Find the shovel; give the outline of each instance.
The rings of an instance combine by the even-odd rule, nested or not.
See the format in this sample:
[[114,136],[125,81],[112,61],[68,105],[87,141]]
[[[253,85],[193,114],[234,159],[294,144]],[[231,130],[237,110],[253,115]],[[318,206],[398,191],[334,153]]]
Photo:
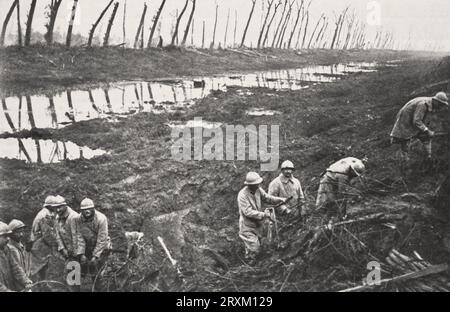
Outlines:
[[171,263],[177,271],[178,275],[182,278],[183,278],[183,275],[180,270],[178,264],[177,260],[176,260],[171,256],[170,252],[164,242],[162,237],[158,236],[157,238],[159,242],[163,248],[167,256]]

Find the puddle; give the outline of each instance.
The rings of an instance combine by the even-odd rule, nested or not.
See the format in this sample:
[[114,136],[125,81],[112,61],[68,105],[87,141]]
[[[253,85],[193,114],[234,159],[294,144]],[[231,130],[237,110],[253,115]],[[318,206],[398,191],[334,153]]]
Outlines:
[[215,129],[219,128],[224,124],[215,122],[210,122],[203,120],[191,120],[185,123],[173,122],[168,124],[169,127],[174,128],[198,128],[211,129]]
[[270,110],[258,109],[252,109],[250,110],[249,110],[245,113],[249,116],[254,116],[258,117],[263,116],[272,116],[280,114],[283,114],[279,111]]
[[85,159],[90,159],[94,157],[104,155],[106,152],[102,150],[93,150],[87,147],[81,147],[71,142],[67,142],[47,140],[27,139],[8,138],[6,139],[0,139],[0,158],[24,160],[28,163],[43,163],[47,164],[56,163],[66,160]]
[[[204,77],[195,77],[183,80],[178,79],[150,82],[122,82],[111,84],[109,88],[94,88],[88,91],[68,91],[52,96],[39,95],[22,97],[11,97],[3,99],[0,108],[0,133],[12,133],[22,130],[29,130],[33,128],[61,128],[76,122],[93,119],[102,118],[114,122],[121,118],[142,112],[162,113],[167,112],[179,112],[194,104],[195,100],[203,98],[216,90],[226,91],[226,87],[240,87],[245,88],[264,87],[276,90],[296,90],[305,89],[315,84],[333,82],[349,74],[363,72],[376,72],[377,63],[350,63],[325,66],[309,66],[297,69],[264,71],[240,75],[227,75]],[[241,90],[238,94],[250,96],[254,93]]]

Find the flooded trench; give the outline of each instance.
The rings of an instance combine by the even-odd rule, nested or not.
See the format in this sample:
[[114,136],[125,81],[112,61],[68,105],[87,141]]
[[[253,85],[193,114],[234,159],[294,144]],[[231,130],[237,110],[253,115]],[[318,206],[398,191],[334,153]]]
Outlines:
[[[262,87],[278,90],[301,90],[320,83],[331,83],[348,75],[363,72],[375,72],[379,66],[395,66],[399,62],[375,63],[359,63],[337,64],[326,66],[309,66],[295,69],[262,71],[252,73],[178,79],[145,82],[139,81],[131,81],[112,83],[108,87],[85,90],[66,91],[55,95],[32,95],[3,98],[0,108],[0,134],[16,133],[25,130],[50,128],[57,129],[77,122],[101,118],[114,122],[122,118],[142,112],[160,113],[165,112],[181,112],[197,100],[207,96],[216,90],[226,91],[227,87],[236,87],[249,88]],[[29,162],[53,163],[68,159],[89,158],[104,154],[105,151],[98,150],[94,151],[86,147],[81,147],[71,142],[54,142],[46,140],[20,139],[0,139],[0,158],[20,159]],[[268,116],[280,113],[275,111],[267,112],[256,109],[246,112],[250,116]],[[249,91],[241,92],[246,95],[252,95]],[[196,126],[187,124],[188,127]]]

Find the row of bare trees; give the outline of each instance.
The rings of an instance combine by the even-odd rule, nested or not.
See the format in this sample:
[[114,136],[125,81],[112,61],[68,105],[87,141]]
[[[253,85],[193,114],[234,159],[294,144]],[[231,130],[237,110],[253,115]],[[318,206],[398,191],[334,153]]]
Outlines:
[[[224,49],[229,46],[242,48],[246,46],[247,35],[250,28],[256,24],[253,17],[257,3],[262,3],[263,12],[256,45],[257,49],[266,48],[308,49],[315,48],[342,49],[361,49],[365,48],[382,49],[387,49],[395,47],[395,39],[392,33],[378,31],[372,41],[368,37],[364,21],[359,20],[355,12],[348,7],[334,16],[334,21],[324,14],[314,21],[310,11],[312,0],[246,0],[251,2],[251,6],[241,38],[236,41],[237,25],[237,9],[235,13],[233,44],[227,43],[230,18],[230,9],[228,9],[223,44]],[[191,45],[194,45],[194,16],[196,8],[196,0],[184,0],[180,14],[177,13],[172,29],[170,44],[185,46],[191,30]],[[6,30],[12,16],[17,12],[17,21],[18,45],[30,46],[33,20],[37,0],[32,0],[28,11],[25,36],[23,41],[20,17],[20,0],[14,0],[5,18],[1,32],[0,45],[4,46]],[[162,0],[152,20],[146,45],[144,35],[145,21],[148,15],[148,7],[145,2],[132,47],[137,48],[150,48],[154,43],[155,34],[161,26],[160,18],[167,1]],[[103,46],[109,46],[111,31],[119,9],[119,2],[110,0],[91,27],[88,35],[87,46],[91,48],[96,30],[107,13],[111,11],[106,31],[103,37]],[[47,22],[46,27],[45,40],[48,45],[53,44],[53,35],[56,19],[63,0],[51,0],[46,9]],[[70,47],[72,43],[72,34],[75,17],[79,0],[66,0],[73,2],[66,38],[66,46]],[[219,6],[216,2],[214,24],[210,48],[217,47],[216,38],[217,26],[219,15]],[[123,41],[121,45],[125,45],[126,39],[126,11],[127,1],[123,2]],[[181,31],[181,20],[190,11],[180,43]],[[202,48],[205,47],[206,24],[203,20],[202,25]],[[162,46],[162,37],[160,36],[158,46]],[[253,42],[249,45],[253,47]]]

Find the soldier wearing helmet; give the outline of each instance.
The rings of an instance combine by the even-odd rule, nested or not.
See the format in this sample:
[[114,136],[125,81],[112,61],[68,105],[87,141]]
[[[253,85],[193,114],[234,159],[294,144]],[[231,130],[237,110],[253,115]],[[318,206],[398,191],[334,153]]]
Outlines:
[[23,273],[28,276],[29,274],[28,269],[29,271],[29,263],[27,263],[26,251],[23,244],[23,240],[25,235],[26,225],[22,221],[14,219],[8,225],[11,232],[9,236],[10,239],[8,245],[11,251],[12,255],[16,261],[20,266]]
[[67,261],[75,260],[77,250],[76,249],[77,236],[76,229],[76,219],[79,214],[77,213],[66,204],[65,200],[61,200],[61,205],[56,207],[55,206],[56,218],[56,238],[58,245],[58,250],[63,256]]
[[333,218],[337,217],[341,219],[346,215],[346,201],[344,191],[345,186],[348,185],[353,178],[361,176],[366,170],[364,163],[360,160],[352,157],[348,157],[337,162],[330,166],[321,178],[316,203],[316,210],[325,210],[329,218]]
[[96,289],[101,289],[101,285],[102,281],[99,279],[95,279],[97,274],[103,265],[107,258],[111,249],[111,243],[108,231],[108,221],[106,216],[102,213],[95,209],[94,203],[90,198],[86,198],[81,201],[80,207],[81,213],[76,219],[77,229],[77,255],[80,259],[82,266],[82,271],[84,272],[88,271],[93,274],[92,278],[96,283]]
[[36,216],[32,224],[29,247],[27,248],[31,254],[31,261],[30,276],[36,276],[38,281],[45,280],[47,279],[47,274],[49,266],[50,258],[56,253],[57,247],[55,220],[55,208],[65,203],[65,199],[60,196],[53,196],[51,195],[46,197],[43,207]]
[[269,184],[269,188],[268,193],[273,196],[288,198],[292,197],[292,206],[299,210],[294,210],[289,208],[285,205],[280,207],[280,211],[289,215],[295,213],[296,215],[298,211],[303,212],[303,207],[305,203],[305,198],[300,181],[292,175],[295,169],[294,165],[291,161],[287,160],[282,163],[281,167],[281,171],[280,175],[276,178]]
[[444,108],[448,108],[449,104],[447,95],[443,92],[439,92],[433,97],[422,97],[416,98],[407,103],[398,113],[394,127],[390,135],[391,137],[391,144],[399,144],[401,147],[401,156],[404,160],[408,160],[409,145],[412,140],[419,139],[425,146],[428,158],[431,159],[432,155],[432,140],[434,133],[426,124],[428,115],[432,113],[438,112]]
[[263,180],[257,172],[249,172],[246,177],[245,186],[239,193],[237,198],[240,218],[239,221],[239,235],[245,245],[245,255],[246,259],[253,263],[260,251],[260,240],[263,235],[263,223],[265,219],[270,218],[270,213],[267,209],[263,211],[262,203],[275,204],[279,204],[285,202],[285,198],[272,196],[266,193],[260,186]]
[[16,260],[9,245],[8,244],[9,240],[9,236],[13,233],[8,225],[0,221],[0,292],[20,291],[24,289],[30,289],[32,284],[31,280],[25,274],[20,265]]

